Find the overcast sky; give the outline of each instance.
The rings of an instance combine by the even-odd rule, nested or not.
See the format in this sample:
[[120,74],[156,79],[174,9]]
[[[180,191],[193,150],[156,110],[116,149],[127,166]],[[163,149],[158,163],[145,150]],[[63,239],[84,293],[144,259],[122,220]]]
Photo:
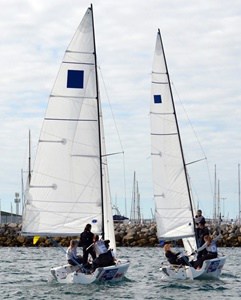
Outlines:
[[[232,219],[238,216],[238,165],[241,160],[241,92],[241,2],[237,0],[150,0],[146,1],[134,0],[111,1],[107,0],[93,0],[95,22],[98,64],[101,71],[101,96],[103,104],[108,152],[116,152],[124,150],[125,155],[109,157],[109,167],[113,202],[118,206],[122,214],[126,214],[125,199],[127,204],[127,216],[131,215],[130,210],[134,170],[136,171],[141,199],[141,211],[144,217],[149,218],[154,207],[153,198],[150,150],[150,122],[149,118],[151,87],[151,71],[157,28],[161,30],[164,46],[175,98],[187,163],[207,156],[207,160],[189,166],[189,172],[194,198],[207,217],[213,217],[214,169],[215,163],[220,184],[220,206],[222,214]],[[21,170],[27,171],[28,147],[28,129],[32,132],[32,151],[34,155],[49,95],[56,77],[64,52],[68,45],[90,2],[85,0],[7,0],[0,0],[0,30],[1,34],[0,53],[0,97],[1,105],[0,116],[1,120],[0,135],[0,188],[1,210],[11,211],[11,204],[15,213],[14,196],[15,192],[21,193]],[[115,118],[113,122],[109,101]],[[115,122],[118,128],[118,134],[115,128]]]

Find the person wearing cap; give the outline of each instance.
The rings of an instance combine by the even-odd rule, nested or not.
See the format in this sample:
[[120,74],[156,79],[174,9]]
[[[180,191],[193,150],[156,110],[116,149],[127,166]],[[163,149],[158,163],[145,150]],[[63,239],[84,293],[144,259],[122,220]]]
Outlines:
[[197,212],[197,213],[195,217],[195,224],[197,225],[201,222],[199,221],[204,221],[205,223],[205,219],[203,215],[202,214],[202,210],[198,209]]
[[[198,239],[199,241],[200,232],[199,234],[200,228],[199,223],[204,224],[205,224],[206,221],[204,216],[202,214],[202,210],[200,209],[198,209],[196,214],[195,217],[195,226]],[[200,247],[199,242],[198,243],[198,247]]]

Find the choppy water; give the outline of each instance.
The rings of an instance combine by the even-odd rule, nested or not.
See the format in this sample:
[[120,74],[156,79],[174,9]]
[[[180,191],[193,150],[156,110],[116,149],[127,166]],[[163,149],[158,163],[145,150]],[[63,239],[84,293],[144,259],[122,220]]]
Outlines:
[[219,250],[228,256],[222,275],[219,280],[174,281],[162,276],[162,274],[159,270],[160,262],[163,258],[162,248],[118,248],[118,256],[124,258],[130,258],[131,264],[126,279],[118,283],[93,284],[87,286],[75,284],[59,284],[50,280],[51,277],[49,271],[52,266],[57,266],[65,263],[65,256],[59,249],[53,248],[0,248],[0,299],[42,299],[46,300],[51,299],[112,299],[175,299],[181,300],[194,299],[200,300],[205,299],[241,299],[241,269],[240,262],[241,248],[225,249]]

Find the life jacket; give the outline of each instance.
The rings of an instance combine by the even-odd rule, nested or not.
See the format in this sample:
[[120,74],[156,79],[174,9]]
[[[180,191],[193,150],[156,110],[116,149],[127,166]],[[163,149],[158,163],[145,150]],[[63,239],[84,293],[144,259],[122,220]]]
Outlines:
[[210,245],[208,246],[206,247],[208,248],[206,248],[208,252],[215,253],[217,253],[217,246],[215,241],[212,241]]
[[95,242],[94,248],[97,256],[99,256],[99,255],[107,252],[108,250],[106,246],[104,241],[102,240],[98,240],[100,241]]

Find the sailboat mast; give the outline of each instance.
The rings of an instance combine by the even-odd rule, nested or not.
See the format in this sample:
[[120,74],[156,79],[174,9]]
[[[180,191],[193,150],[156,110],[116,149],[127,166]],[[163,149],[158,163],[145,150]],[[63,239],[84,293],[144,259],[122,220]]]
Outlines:
[[216,169],[216,165],[215,163],[215,168],[214,172],[215,170],[214,177],[214,210],[213,217],[214,223],[216,223],[217,209],[217,202],[216,204],[217,200],[217,184]]
[[[188,187],[188,193],[191,209],[192,217],[194,221],[194,215],[192,202],[191,197],[189,184],[187,172],[184,156],[182,144],[180,134],[176,113],[175,106],[173,98],[172,88],[171,87],[169,74],[167,65],[165,53],[163,45],[161,36],[160,29],[158,29],[158,34],[160,38],[161,46],[162,47],[164,60],[167,74],[169,88],[170,90],[171,97],[173,108],[174,115],[176,123],[177,128],[178,136],[181,152],[182,159],[183,163],[184,170],[186,182]],[[195,227],[194,225],[194,229],[196,233]]]
[[102,160],[102,151],[101,142],[102,138],[101,134],[100,117],[100,108],[99,89],[98,79],[97,64],[96,48],[95,37],[95,29],[94,25],[93,8],[92,3],[91,5],[92,16],[93,32],[93,36],[94,52],[95,66],[96,90],[97,96],[96,94],[97,105],[98,125],[99,145],[99,149],[100,169],[100,177],[101,195],[102,215],[102,237],[104,240],[104,215],[103,192],[103,179]]
[[221,219],[220,215],[221,217],[220,208],[220,180],[218,180],[217,195],[217,213],[218,221],[218,225],[220,225],[220,217]]
[[239,209],[238,218],[238,223],[239,225],[241,224],[240,220],[241,222],[240,217],[241,210],[240,195],[240,164],[238,164],[238,205]]
[[28,180],[30,186],[31,176],[31,133],[29,129],[29,151],[28,166],[29,167],[28,174]]
[[134,172],[133,188],[133,219],[135,223],[136,221],[136,214],[135,216],[136,208],[136,173]]

